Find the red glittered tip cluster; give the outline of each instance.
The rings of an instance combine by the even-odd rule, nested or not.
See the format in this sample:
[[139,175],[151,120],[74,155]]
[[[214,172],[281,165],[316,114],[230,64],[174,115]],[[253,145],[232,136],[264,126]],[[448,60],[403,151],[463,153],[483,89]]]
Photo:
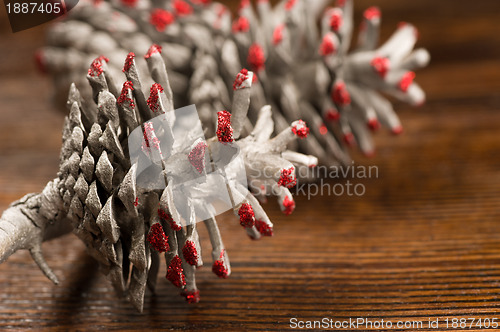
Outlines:
[[229,271],[224,262],[224,256],[225,250],[222,250],[219,259],[214,262],[212,268],[213,273],[217,275],[220,278],[227,278],[229,274]]
[[135,107],[135,105],[134,100],[130,97],[131,91],[132,91],[134,90],[132,81],[126,81],[123,85],[123,87],[120,95],[118,99],[117,100],[118,105],[122,105],[127,102],[128,102],[129,106],[131,107]]
[[105,62],[109,62],[109,59],[103,56],[99,56],[98,58],[94,59],[88,71],[88,75],[92,77],[96,77],[102,74],[103,72],[102,62],[105,61]]
[[377,118],[371,118],[373,119],[369,119],[367,125],[370,130],[375,131],[379,130],[381,127],[381,125]]
[[350,146],[354,146],[356,142],[355,139],[355,138],[352,132],[348,132],[343,135],[343,140],[346,145]]
[[379,8],[374,6],[373,6],[371,7],[370,7],[364,11],[364,15],[365,19],[370,20],[377,19],[381,17],[381,12]]
[[413,82],[416,76],[416,75],[414,72],[410,71],[406,73],[405,73],[399,83],[399,88],[401,91],[406,93]]
[[205,168],[205,153],[207,146],[208,145],[204,142],[199,142],[188,155],[188,159],[192,166],[201,174]]
[[285,25],[284,24],[280,24],[274,29],[273,34],[273,45],[275,45],[275,46],[279,44],[283,41]]
[[233,33],[248,32],[250,29],[250,23],[248,19],[246,17],[242,16],[237,19],[234,22],[232,26],[232,29]]
[[338,110],[332,108],[328,110],[325,115],[325,120],[328,121],[337,121],[340,119],[341,115],[338,111]]
[[342,11],[338,10],[333,10],[331,15],[330,18],[330,27],[333,31],[338,32],[340,29],[343,23],[343,18]]
[[126,7],[133,8],[137,5],[138,1],[139,0],[121,0],[121,3]]
[[175,286],[179,288],[183,288],[186,284],[185,277],[183,273],[182,264],[182,262],[178,255],[176,255],[169,264],[166,276],[167,280],[168,280]]
[[37,68],[40,73],[44,74],[48,73],[48,72],[45,60],[44,59],[44,55],[42,51],[40,50],[39,50],[35,53],[34,57],[35,63]]
[[199,290],[194,290],[196,291],[184,291],[180,294],[185,297],[186,301],[191,304],[196,303],[198,303],[200,300],[200,294]]
[[132,52],[131,52],[127,55],[124,66],[122,71],[124,72],[128,72],[132,66],[134,62],[135,56],[136,55]]
[[332,36],[328,34],[327,34],[323,37],[319,50],[319,54],[323,56],[326,56],[331,55],[336,53],[336,47]]
[[242,84],[249,78],[248,74],[249,74],[247,69],[242,69],[237,75],[235,80],[233,84],[233,90],[236,90],[241,89],[246,87]]
[[151,88],[150,91],[150,95],[147,101],[147,105],[148,105],[151,111],[155,112],[155,113],[160,111],[159,98],[159,93],[161,93],[164,91],[163,87],[159,84],[158,83],[154,83]]
[[163,9],[157,8],[151,12],[150,18],[149,22],[155,27],[158,32],[162,32],[171,24],[175,21],[175,17],[172,13],[168,11]]
[[292,126],[292,132],[298,137],[302,139],[307,138],[308,135],[310,131],[306,124],[303,120],[299,120],[295,122],[294,122]]
[[143,124],[144,128],[143,135],[144,140],[142,144],[142,148],[145,153],[149,152],[151,147],[155,149],[160,150],[160,142],[156,135],[153,125],[151,122],[147,122]]
[[154,249],[161,253],[168,251],[170,248],[168,242],[168,237],[165,233],[162,227],[159,223],[154,223],[151,227],[147,236],[147,240],[151,245]]
[[372,67],[378,74],[381,78],[385,78],[390,68],[390,61],[388,58],[382,57],[375,57],[370,63]]
[[241,0],[240,5],[238,10],[240,11],[250,6],[250,0]]
[[162,48],[161,46],[156,44],[152,44],[148,50],[148,51],[144,57],[146,59],[148,59],[155,54],[161,54],[162,50]]
[[297,182],[297,180],[294,173],[295,169],[294,167],[290,167],[289,169],[285,169],[281,170],[281,174],[279,179],[277,183],[281,186],[289,188],[291,188],[295,186]]
[[250,46],[248,53],[247,62],[253,71],[257,73],[265,68],[265,60],[266,62],[264,51],[262,47],[262,46],[257,43],[255,43]]
[[293,8],[296,4],[297,0],[288,0],[285,4],[285,10],[289,11],[293,9]]
[[282,202],[284,209],[283,213],[288,216],[292,214],[295,208],[295,203],[293,199],[294,198],[290,199],[287,195]]
[[274,235],[273,232],[273,227],[264,221],[260,220],[256,220],[255,223],[255,225],[260,234],[264,236],[268,236],[270,237]]
[[180,16],[180,17],[189,15],[193,13],[193,10],[191,6],[186,2],[182,0],[174,0],[173,3],[173,7],[175,11],[176,15]]
[[184,247],[183,245],[182,253],[183,251],[183,256],[187,263],[191,265],[196,266],[198,263],[199,256],[194,242],[192,241],[186,241]]
[[233,136],[233,130],[231,126],[231,115],[229,112],[225,111],[222,111],[218,112],[218,122],[217,129],[216,133],[218,138],[218,141],[222,143],[230,143],[234,141]]
[[245,227],[246,228],[250,228],[254,226],[255,224],[255,215],[253,209],[251,205],[247,203],[243,203],[240,208],[238,212],[239,217],[241,226]]
[[349,105],[351,102],[351,98],[349,93],[344,82],[337,82],[334,86],[332,96],[333,101],[339,106],[343,107]]
[[158,214],[160,218],[166,222],[168,222],[171,228],[175,231],[179,231],[183,228],[181,226],[174,221],[170,213],[165,211],[161,208],[158,209]]

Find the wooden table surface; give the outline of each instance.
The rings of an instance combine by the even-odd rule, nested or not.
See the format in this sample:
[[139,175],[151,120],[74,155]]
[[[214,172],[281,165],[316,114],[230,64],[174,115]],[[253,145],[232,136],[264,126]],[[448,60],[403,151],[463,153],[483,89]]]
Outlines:
[[[395,138],[384,132],[377,133],[378,154],[375,158],[367,159],[353,152],[357,165],[378,166],[379,178],[355,181],[366,186],[366,193],[363,197],[336,196],[297,197],[297,210],[290,218],[283,216],[272,199],[266,207],[275,225],[275,237],[255,242],[249,240],[231,214],[222,215],[219,220],[233,269],[230,279],[220,280],[211,273],[210,265],[199,270],[198,279],[202,302],[190,306],[163,277],[163,268],[157,294],[146,294],[144,313],[139,314],[126,302],[117,298],[108,282],[97,270],[97,265],[86,253],[83,245],[73,234],[44,244],[45,257],[62,282],[56,287],[43,276],[26,252],[18,252],[0,266],[0,329],[30,330],[167,329],[230,331],[251,330],[287,330],[293,317],[303,321],[327,318],[336,321],[363,318],[376,322],[393,322],[395,331],[397,321],[423,322],[423,328],[402,328],[398,330],[433,331],[446,330],[446,317],[451,325],[453,318],[473,320],[500,318],[500,113],[500,1],[420,0],[356,0],[356,13],[358,20],[362,9],[377,3],[383,11],[383,37],[387,38],[400,20],[411,21],[419,27],[421,38],[418,44],[429,49],[433,57],[431,66],[417,73],[417,80],[428,92],[428,103],[417,110],[400,103],[396,105],[405,127],[403,136]],[[43,44],[43,26],[15,34],[10,33],[2,6],[0,21],[0,211],[25,193],[38,191],[56,174],[63,116],[50,103],[51,81],[35,73],[31,52]],[[437,329],[429,329],[428,320],[440,322]],[[346,184],[346,180],[335,180],[328,184]],[[469,330],[482,330],[474,325]],[[361,326],[358,330],[372,330]]]

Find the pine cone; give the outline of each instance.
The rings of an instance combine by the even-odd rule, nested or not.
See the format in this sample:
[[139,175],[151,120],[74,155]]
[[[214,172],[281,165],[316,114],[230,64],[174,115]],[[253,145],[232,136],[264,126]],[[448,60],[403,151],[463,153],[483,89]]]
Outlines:
[[[317,156],[326,165],[350,162],[346,148],[357,143],[366,156],[375,152],[370,132],[383,125],[398,135],[402,130],[402,126],[390,103],[379,91],[414,105],[422,104],[425,99],[424,93],[414,81],[415,74],[411,70],[425,66],[429,60],[428,52],[422,49],[412,51],[417,39],[417,31],[411,24],[402,24],[389,40],[377,49],[381,12],[373,6],[365,11],[357,46],[352,52],[348,53],[353,29],[353,0],[338,0],[338,7],[323,10],[329,0],[283,0],[273,9],[267,1],[258,1],[256,15],[249,0],[242,0],[238,17],[232,21],[230,11],[219,3],[199,0],[185,1],[114,0],[109,2],[97,1],[81,1],[65,21],[53,26],[48,35],[48,46],[38,54],[39,64],[53,75],[59,94],[64,95],[73,80],[85,96],[91,94],[80,76],[92,59],[99,55],[109,57],[109,73],[117,83],[121,81],[121,60],[130,50],[142,55],[153,42],[163,48],[163,56],[170,74],[176,105],[196,104],[206,128],[212,130],[218,110],[228,108],[233,92],[233,79],[243,66],[255,72],[249,116],[242,131],[251,132],[262,106],[269,104],[277,111],[272,114],[278,132],[285,129],[291,121],[302,118],[311,126],[311,138],[300,142],[300,151]],[[137,64],[141,70],[147,65],[140,59]]]
[[[212,245],[213,273],[224,279],[230,275],[230,263],[215,220],[216,211],[211,202],[202,199],[223,196],[220,187],[215,187],[207,171],[230,163],[224,158],[236,156],[223,153],[225,149],[238,151],[245,169],[250,170],[245,181],[276,190],[283,211],[287,214],[293,210],[294,202],[288,188],[296,182],[293,163],[306,165],[317,164],[316,158],[286,151],[286,146],[297,137],[307,137],[308,129],[302,121],[297,121],[274,138],[270,139],[273,129],[270,106],[262,108],[256,126],[250,136],[239,139],[249,107],[253,72],[243,71],[237,75],[231,113],[224,111],[219,112],[216,136],[205,142],[188,135],[194,142],[173,140],[177,126],[182,126],[184,112],[175,114],[173,96],[163,59],[157,46],[153,45],[145,56],[150,75],[144,80],[133,53],[128,54],[123,68],[127,81],[118,90],[106,57],[99,57],[93,60],[87,75],[92,97],[88,99],[83,98],[76,86],[72,84],[67,102],[69,113],[65,120],[58,177],[47,185],[42,194],[31,194],[10,206],[0,220],[0,224],[5,231],[0,234],[0,263],[18,249],[29,249],[34,259],[45,274],[57,284],[57,279],[43,258],[40,245],[43,240],[63,234],[71,230],[86,244],[89,254],[97,260],[119,294],[126,296],[138,310],[142,311],[146,286],[154,290],[160,262],[160,253],[165,253],[167,268],[166,278],[181,290],[188,302],[198,302],[200,297],[195,281],[195,269],[203,264],[196,220],[201,218],[207,227]],[[224,167],[223,187],[227,188],[231,206],[249,236],[254,239],[273,235],[273,225],[257,200],[239,180],[233,166]],[[159,180],[164,180],[164,186],[159,188],[139,184],[145,159],[158,168]],[[145,81],[153,82],[147,100],[144,93]],[[182,185],[187,178],[197,180],[198,187]],[[138,131],[141,144],[133,146],[131,138]],[[193,127],[197,127],[196,123],[189,122],[188,127]],[[176,191],[179,186],[187,189],[183,191]],[[205,181],[198,180],[203,173]],[[157,121],[165,121],[161,127]]]

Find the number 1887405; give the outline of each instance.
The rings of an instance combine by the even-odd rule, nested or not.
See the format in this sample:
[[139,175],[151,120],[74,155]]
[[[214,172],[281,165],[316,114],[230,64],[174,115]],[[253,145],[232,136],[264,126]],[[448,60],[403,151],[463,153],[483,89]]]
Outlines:
[[41,3],[35,2],[23,2],[7,3],[6,6],[8,14],[58,14],[62,13],[62,8],[61,3],[57,2],[48,2],[42,1]]

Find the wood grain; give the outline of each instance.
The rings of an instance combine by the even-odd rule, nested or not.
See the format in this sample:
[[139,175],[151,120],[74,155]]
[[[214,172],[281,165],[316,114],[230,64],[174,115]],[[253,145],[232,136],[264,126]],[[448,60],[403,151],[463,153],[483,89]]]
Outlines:
[[[266,207],[276,225],[274,238],[255,242],[248,239],[232,215],[226,214],[219,219],[233,269],[230,279],[220,281],[210,272],[210,255],[203,255],[208,266],[199,270],[198,280],[202,301],[195,305],[186,304],[175,289],[164,280],[162,270],[157,295],[146,294],[144,314],[138,314],[126,301],[117,299],[109,283],[97,272],[97,264],[85,253],[83,245],[72,235],[44,244],[46,258],[62,282],[54,287],[36,267],[26,252],[18,252],[0,267],[0,329],[25,330],[121,330],[168,329],[230,331],[257,330],[287,330],[292,316],[302,320],[319,320],[325,317],[337,320],[362,317],[388,321],[424,321],[424,328],[417,331],[446,331],[445,318],[500,318],[500,139],[499,135],[500,121],[500,3],[496,1],[411,1],[377,0],[384,14],[383,37],[387,38],[400,19],[417,24],[421,33],[420,46],[428,47],[433,56],[432,64],[416,76],[428,94],[428,104],[416,110],[398,102],[397,108],[406,129],[403,136],[395,138],[382,131],[377,134],[378,154],[369,160],[352,151],[359,165],[377,165],[379,178],[366,180],[350,180],[367,186],[364,197],[339,196],[297,197],[297,211],[290,217],[283,216],[272,199]],[[57,170],[62,115],[50,107],[50,80],[35,74],[31,52],[42,45],[43,27],[15,34],[10,33],[2,8],[0,25],[0,211],[27,192],[39,191]],[[358,0],[355,5],[357,15],[374,1]],[[427,321],[440,319],[439,329],[428,329]],[[331,186],[349,179],[328,182]],[[470,331],[482,330],[474,326]]]

